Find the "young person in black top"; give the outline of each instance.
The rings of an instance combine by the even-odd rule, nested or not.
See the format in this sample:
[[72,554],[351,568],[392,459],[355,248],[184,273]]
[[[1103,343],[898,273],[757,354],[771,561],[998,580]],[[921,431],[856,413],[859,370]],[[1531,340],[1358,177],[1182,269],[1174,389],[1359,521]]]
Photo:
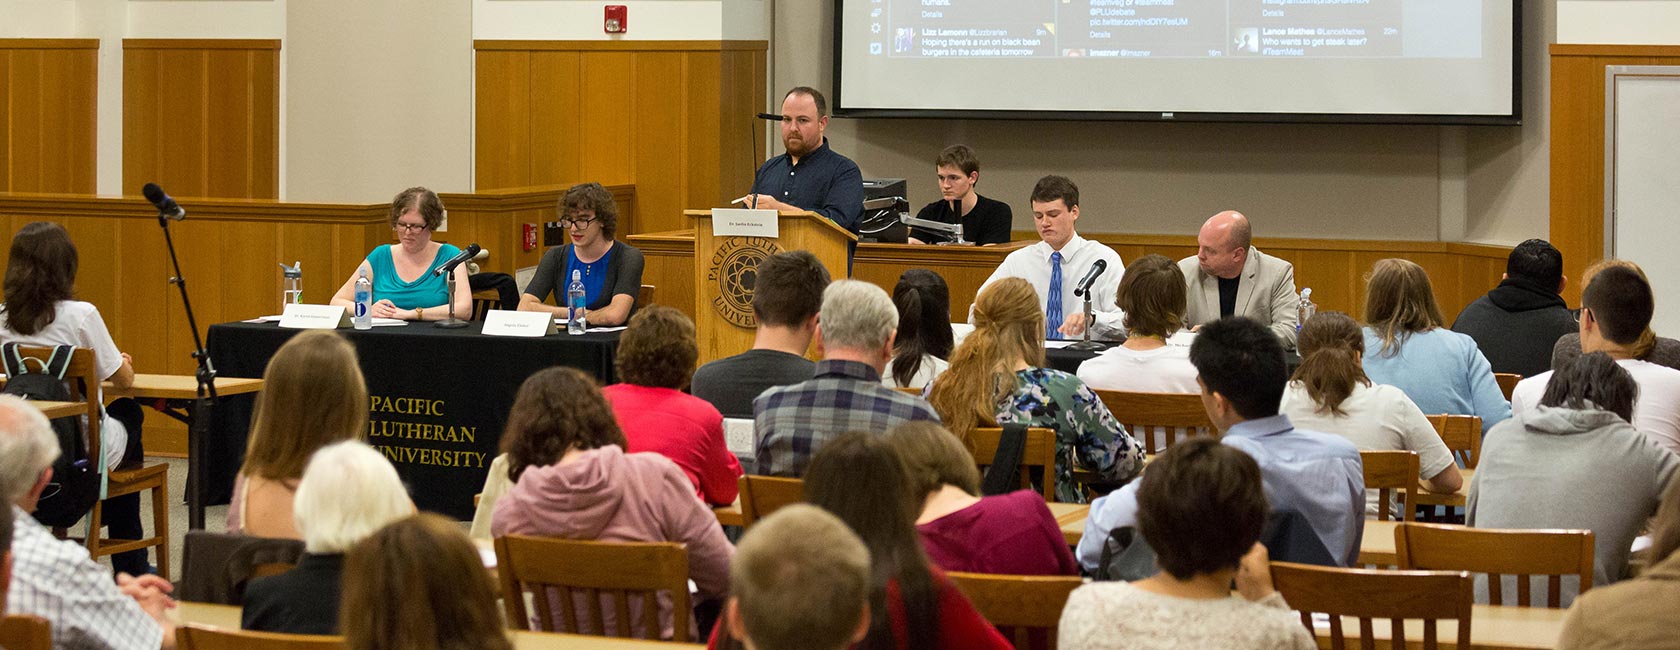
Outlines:
[[[974,189],[979,179],[979,162],[973,151],[965,145],[960,144],[945,148],[936,161],[941,200],[930,203],[918,212],[917,218],[948,223],[962,223],[964,240],[977,245],[1005,243],[1010,241],[1012,214],[1010,207],[1005,203],[980,196]],[[918,228],[912,228],[909,243],[916,244],[927,244],[951,241],[952,237],[944,233]]]

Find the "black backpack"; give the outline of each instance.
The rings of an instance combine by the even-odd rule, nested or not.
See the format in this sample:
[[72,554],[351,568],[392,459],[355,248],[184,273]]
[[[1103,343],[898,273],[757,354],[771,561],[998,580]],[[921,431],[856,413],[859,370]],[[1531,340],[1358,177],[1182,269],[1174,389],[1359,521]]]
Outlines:
[[[90,458],[88,446],[81,431],[80,419],[67,417],[51,420],[59,444],[60,454],[52,466],[52,476],[38,503],[33,516],[42,525],[53,527],[68,527],[77,523],[99,499],[101,486],[100,462]],[[75,347],[67,345],[55,346],[49,359],[22,356],[16,343],[0,344],[0,352],[8,380],[2,392],[31,400],[56,401],[73,401],[64,379]]]

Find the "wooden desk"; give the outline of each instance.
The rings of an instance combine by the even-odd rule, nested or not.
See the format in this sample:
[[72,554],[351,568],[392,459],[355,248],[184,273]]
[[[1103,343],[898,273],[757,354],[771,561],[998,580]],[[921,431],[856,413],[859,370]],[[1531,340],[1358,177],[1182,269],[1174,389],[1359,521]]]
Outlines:
[[1459,490],[1450,494],[1439,494],[1427,492],[1420,481],[1418,492],[1418,504],[1423,505],[1461,507],[1466,505],[1468,492],[1475,470],[1466,468],[1460,468],[1460,472],[1463,478],[1462,484]]
[[[702,644],[679,644],[566,634],[510,630],[510,636],[517,650],[667,650],[685,648],[704,648]],[[180,602],[170,615],[178,624],[190,623],[239,630],[241,621],[241,607],[234,606],[186,602]]]
[[1380,568],[1391,568],[1397,566],[1397,553],[1394,532],[1399,522],[1393,521],[1381,521],[1373,519],[1365,519],[1358,561],[1362,565],[1375,565]]
[[1089,511],[1089,505],[1083,504],[1057,503],[1049,503],[1048,505],[1053,515],[1060,526],[1064,538],[1069,546],[1077,546],[1082,537]]
[[[206,458],[205,446],[208,442],[205,435],[194,435],[193,424],[197,417],[198,382],[195,375],[136,374],[133,384],[126,388],[118,388],[110,382],[103,382],[102,389],[105,398],[127,397],[139,400],[165,400],[158,410],[168,416],[185,424],[188,431],[188,481],[185,495],[188,507],[188,523],[190,530],[204,529],[204,511],[208,498],[205,489],[204,473],[202,464]],[[265,380],[258,378],[218,377],[213,382],[218,398],[255,393],[262,389]]]
[[735,502],[727,506],[718,506],[712,508],[714,514],[721,525],[728,526],[744,526],[744,520],[739,496]]
[[[1472,614],[1471,642],[1473,650],[1530,650],[1556,648],[1568,609],[1526,608],[1503,606],[1475,605]],[[1409,648],[1421,647],[1422,621],[1408,620],[1405,625]],[[1358,619],[1344,618],[1343,631],[1351,647],[1359,635]],[[1326,624],[1315,626],[1315,635],[1319,648],[1331,648],[1330,627]],[[1389,622],[1376,620],[1373,624],[1374,637],[1386,643],[1391,637]],[[1442,621],[1438,627],[1438,637],[1443,640],[1456,638],[1456,621]],[[1443,647],[1451,645],[1444,642]]]
[[[197,379],[191,375],[136,374],[133,385],[127,388],[118,388],[108,381],[101,385],[106,397],[121,397],[181,400],[191,400],[197,398]],[[260,392],[264,379],[217,377],[214,383],[218,395],[224,396]]]
[[85,402],[70,402],[35,400],[25,400],[29,404],[42,412],[49,419],[78,416],[86,414],[87,406]]

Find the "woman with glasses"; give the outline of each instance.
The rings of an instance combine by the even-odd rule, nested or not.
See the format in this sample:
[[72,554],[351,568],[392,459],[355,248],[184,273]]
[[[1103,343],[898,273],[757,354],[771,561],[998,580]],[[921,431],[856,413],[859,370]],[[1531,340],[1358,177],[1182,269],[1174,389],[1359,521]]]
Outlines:
[[[578,184],[568,189],[559,201],[560,224],[570,234],[570,243],[547,250],[521,298],[518,308],[522,311],[547,311],[562,319],[569,315],[565,307],[567,288],[575,272],[584,284],[587,322],[593,326],[617,326],[626,323],[634,310],[641,283],[644,261],[641,251],[626,243],[616,242],[617,208],[611,193],[598,183]],[[551,292],[554,297],[554,305],[545,302]]]
[[374,249],[334,296],[330,304],[350,308],[355,307],[354,290],[357,277],[365,272],[371,281],[374,303],[371,310],[374,317],[419,321],[447,319],[452,303],[456,317],[465,318],[471,315],[471,291],[465,264],[455,267],[455,289],[451,297],[445,278],[433,271],[462,252],[456,246],[432,241],[432,234],[444,221],[445,209],[437,194],[423,187],[413,187],[400,192],[392,201],[389,218],[398,243],[382,245]]

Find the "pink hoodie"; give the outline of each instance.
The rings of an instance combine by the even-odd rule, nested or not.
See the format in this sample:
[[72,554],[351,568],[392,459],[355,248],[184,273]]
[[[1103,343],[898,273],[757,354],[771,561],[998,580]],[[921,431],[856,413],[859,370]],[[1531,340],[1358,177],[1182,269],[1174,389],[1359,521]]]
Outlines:
[[[492,520],[493,535],[519,534],[602,541],[678,542],[687,544],[691,580],[696,584],[699,599],[721,598],[727,591],[729,565],[734,549],[725,538],[713,512],[698,500],[692,483],[673,461],[654,453],[625,454],[618,446],[607,446],[585,452],[570,462],[526,469],[511,490],[497,503]],[[672,638],[671,602],[663,594],[660,598],[662,638]],[[614,614],[610,598],[603,598],[602,607],[608,627],[613,628]],[[640,602],[632,598],[630,611],[631,621],[640,622]],[[555,614],[554,628],[565,632],[559,614]],[[597,630],[583,629],[576,632],[600,634]],[[587,621],[579,610],[579,621]]]

